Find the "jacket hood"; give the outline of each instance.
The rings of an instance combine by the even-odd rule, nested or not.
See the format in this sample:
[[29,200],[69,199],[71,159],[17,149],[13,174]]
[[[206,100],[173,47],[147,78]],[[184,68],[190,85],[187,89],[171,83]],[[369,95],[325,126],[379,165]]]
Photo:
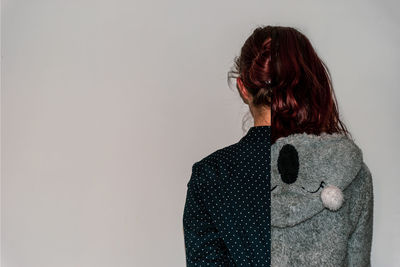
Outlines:
[[271,147],[271,225],[277,227],[290,227],[309,219],[323,210],[328,209],[333,212],[341,207],[343,200],[343,192],[356,176],[362,165],[362,151],[352,140],[343,134],[339,133],[328,134],[324,132],[318,135],[298,133],[277,139]]

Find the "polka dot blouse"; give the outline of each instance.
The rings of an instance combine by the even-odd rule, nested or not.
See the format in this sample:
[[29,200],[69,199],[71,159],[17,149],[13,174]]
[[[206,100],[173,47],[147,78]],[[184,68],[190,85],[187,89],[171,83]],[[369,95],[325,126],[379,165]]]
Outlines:
[[187,266],[270,266],[271,256],[270,250],[271,246],[270,217],[271,200],[270,195],[270,157],[271,145],[270,138],[271,130],[270,126],[254,126],[236,143],[220,149],[214,152],[193,164],[191,177],[187,185],[186,200],[183,215],[183,225]]

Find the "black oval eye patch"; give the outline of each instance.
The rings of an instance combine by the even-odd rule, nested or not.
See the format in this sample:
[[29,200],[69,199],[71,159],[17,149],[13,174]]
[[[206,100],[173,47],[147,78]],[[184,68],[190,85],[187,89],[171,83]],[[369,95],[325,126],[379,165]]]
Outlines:
[[281,149],[279,153],[278,160],[278,170],[280,174],[282,181],[288,184],[294,183],[297,179],[299,170],[299,160],[298,153],[294,146],[290,144],[285,144]]

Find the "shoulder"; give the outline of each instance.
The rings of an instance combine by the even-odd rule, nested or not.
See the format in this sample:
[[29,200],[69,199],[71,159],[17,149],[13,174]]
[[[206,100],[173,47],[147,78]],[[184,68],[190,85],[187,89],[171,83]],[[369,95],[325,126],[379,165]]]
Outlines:
[[199,163],[203,165],[216,166],[227,161],[231,159],[231,158],[235,153],[238,149],[238,143],[236,143],[218,149],[208,154],[195,163]]
[[358,198],[363,198],[367,197],[373,193],[373,181],[372,174],[369,168],[366,163],[362,160],[361,166],[354,180],[353,181],[353,188],[354,194],[358,195]]
[[201,158],[192,165],[192,172],[195,176],[195,178],[199,184],[205,183],[209,183],[213,181],[222,172],[230,165],[234,162],[238,151],[239,150],[238,143],[236,143],[220,148],[212,152]]
[[367,164],[363,161],[359,170],[357,174],[349,186],[345,191],[345,194],[347,194],[353,209],[354,210],[358,208],[360,211],[364,207],[373,204],[368,202],[373,199],[373,176]]

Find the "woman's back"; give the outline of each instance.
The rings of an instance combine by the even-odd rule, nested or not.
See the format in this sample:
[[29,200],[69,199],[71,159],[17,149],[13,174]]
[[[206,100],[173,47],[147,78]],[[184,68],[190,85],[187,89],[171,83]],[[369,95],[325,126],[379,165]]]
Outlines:
[[215,151],[194,164],[189,182],[183,221],[185,237],[187,266],[251,266],[267,266],[280,267],[305,266],[309,267],[330,266],[370,266],[370,258],[372,239],[373,209],[373,187],[371,174],[363,159],[361,149],[344,134],[295,134],[280,138],[271,145],[271,126],[253,126],[239,142]]

